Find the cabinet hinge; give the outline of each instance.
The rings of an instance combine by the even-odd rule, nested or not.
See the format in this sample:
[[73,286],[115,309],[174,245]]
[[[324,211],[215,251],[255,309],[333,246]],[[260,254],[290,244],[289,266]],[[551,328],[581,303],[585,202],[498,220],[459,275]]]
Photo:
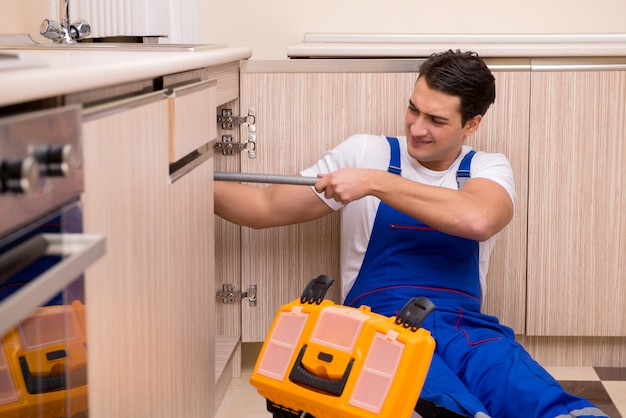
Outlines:
[[257,305],[257,284],[252,284],[245,292],[237,291],[235,285],[231,284],[224,284],[221,291],[216,291],[216,299],[222,300],[223,303],[230,304],[234,304],[237,300],[248,299],[249,306],[254,307]]
[[217,122],[221,125],[221,129],[226,130],[230,130],[234,129],[234,124],[248,124],[248,131],[251,132],[256,131],[256,113],[254,108],[248,108],[248,115],[240,116],[235,116],[232,109],[226,108],[228,109],[222,109],[220,114],[217,117]]
[[239,125],[243,124],[247,125],[248,136],[246,142],[237,143],[233,142],[233,135],[222,135],[222,141],[215,144],[215,149],[221,150],[223,155],[232,155],[237,151],[247,151],[249,158],[256,158],[256,112],[254,108],[248,108],[248,115],[240,116],[233,115],[233,109],[221,109],[221,113],[217,117],[217,122],[221,127],[222,130],[233,130],[235,125]]
[[250,158],[256,158],[256,135],[249,133],[247,142],[233,142],[233,135],[222,135],[222,141],[216,142],[214,148],[218,150],[221,150],[223,155],[234,155],[235,151],[247,151]]

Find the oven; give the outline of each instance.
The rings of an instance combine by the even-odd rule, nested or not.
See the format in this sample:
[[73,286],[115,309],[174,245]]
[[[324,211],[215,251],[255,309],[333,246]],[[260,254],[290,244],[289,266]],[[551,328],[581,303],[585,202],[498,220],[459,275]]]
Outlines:
[[88,415],[86,302],[83,275],[84,271],[105,253],[105,241],[103,236],[83,234],[80,195],[83,190],[83,169],[81,155],[81,106],[67,106],[0,117],[0,416],[23,417],[79,417]]

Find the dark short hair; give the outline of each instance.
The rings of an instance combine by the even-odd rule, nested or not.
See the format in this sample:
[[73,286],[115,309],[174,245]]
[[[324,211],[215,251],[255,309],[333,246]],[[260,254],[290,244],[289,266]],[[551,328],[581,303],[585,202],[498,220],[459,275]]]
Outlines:
[[420,67],[418,79],[423,78],[429,87],[453,96],[459,97],[461,102],[461,109],[462,125],[472,118],[477,115],[484,115],[490,106],[495,100],[495,78],[483,60],[479,58],[477,53],[469,51],[465,52],[449,50],[445,52],[432,54]]

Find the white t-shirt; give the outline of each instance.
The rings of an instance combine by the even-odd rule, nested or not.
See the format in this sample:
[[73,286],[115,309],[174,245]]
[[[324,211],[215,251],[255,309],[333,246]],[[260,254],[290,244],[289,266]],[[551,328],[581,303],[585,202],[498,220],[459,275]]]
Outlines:
[[[340,247],[342,299],[347,295],[358,274],[365,255],[380,200],[370,195],[345,205],[332,199],[326,199],[322,194],[318,194],[323,201],[334,210],[342,209],[341,222],[341,242]],[[301,175],[314,177],[319,173],[327,173],[342,168],[360,168],[377,169],[387,171],[390,160],[390,145],[384,136],[360,134],[351,136],[335,148],[325,153],[315,165],[302,171]],[[457,189],[456,173],[463,157],[472,149],[468,146],[464,146],[460,156],[446,171],[434,171],[426,168],[408,154],[406,137],[398,137],[400,146],[402,177],[421,183],[453,189]],[[470,170],[470,178],[487,178],[501,185],[509,194],[514,205],[516,200],[513,173],[508,159],[502,154],[488,153],[477,151],[472,160]],[[491,252],[496,240],[496,235],[487,240],[479,243],[479,268],[481,291],[485,294],[485,281]]]

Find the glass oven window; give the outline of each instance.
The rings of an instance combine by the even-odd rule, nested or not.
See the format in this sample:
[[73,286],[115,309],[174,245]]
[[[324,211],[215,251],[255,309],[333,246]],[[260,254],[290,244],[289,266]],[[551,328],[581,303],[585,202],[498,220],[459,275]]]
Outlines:
[[[60,417],[87,418],[88,412],[86,303],[82,273],[55,296],[21,320],[18,324],[3,335],[0,341],[0,416]],[[53,254],[41,254],[24,261],[24,265],[0,273],[3,277],[0,283],[0,304],[43,273],[61,261],[64,256]],[[0,250],[0,254],[41,234],[82,233],[80,207],[75,204],[50,217]]]

